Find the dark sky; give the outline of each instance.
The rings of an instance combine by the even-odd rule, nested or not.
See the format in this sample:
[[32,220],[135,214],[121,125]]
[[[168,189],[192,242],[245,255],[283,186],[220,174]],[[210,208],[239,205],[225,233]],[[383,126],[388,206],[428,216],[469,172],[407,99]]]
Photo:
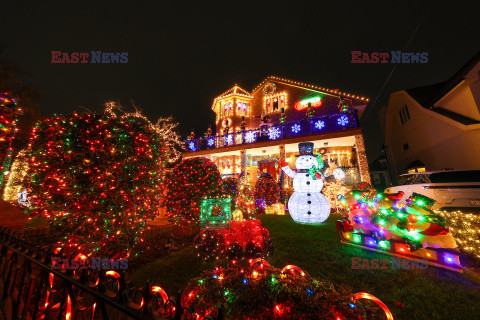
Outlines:
[[[134,0],[127,4],[116,1],[109,4],[99,0],[90,4],[84,1],[71,2],[72,7],[45,5],[43,1],[32,2],[12,1],[1,6],[0,39],[5,47],[4,54],[35,74],[32,83],[42,91],[41,113],[46,114],[71,112],[80,106],[99,111],[106,100],[118,100],[126,106],[132,98],[152,121],[161,116],[173,115],[180,124],[180,132],[185,135],[194,126],[198,135],[214,122],[214,114],[210,109],[213,98],[237,83],[249,91],[269,75],[335,88],[368,97],[373,101],[392,69],[393,64],[351,64],[351,50],[386,52],[403,49],[420,21],[424,19],[406,52],[428,52],[429,62],[425,64],[399,65],[364,125],[370,161],[378,154],[382,141],[377,109],[388,102],[388,94],[398,90],[446,80],[480,49],[480,6],[472,1],[418,1],[316,1],[309,5],[294,0],[287,3],[259,1],[254,2],[226,1],[222,4],[205,1],[149,1],[147,5]],[[70,52],[89,52],[96,49],[105,52],[128,52],[128,64],[51,64],[51,50]]]

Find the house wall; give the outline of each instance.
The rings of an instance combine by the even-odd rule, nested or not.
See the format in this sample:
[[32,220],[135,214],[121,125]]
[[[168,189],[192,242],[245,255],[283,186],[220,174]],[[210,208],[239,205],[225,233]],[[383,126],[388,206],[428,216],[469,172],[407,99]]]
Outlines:
[[[388,106],[385,124],[385,149],[389,162],[393,181],[397,182],[398,175],[406,172],[406,168],[413,160],[419,160],[425,164],[427,170],[440,170],[446,168],[461,170],[480,169],[480,125],[467,126],[425,108],[420,105],[404,91],[391,94]],[[411,118],[402,125],[398,112],[407,104]],[[404,151],[404,145],[408,144],[408,149]],[[460,97],[466,93],[458,93]],[[472,109],[470,105],[468,109]]]

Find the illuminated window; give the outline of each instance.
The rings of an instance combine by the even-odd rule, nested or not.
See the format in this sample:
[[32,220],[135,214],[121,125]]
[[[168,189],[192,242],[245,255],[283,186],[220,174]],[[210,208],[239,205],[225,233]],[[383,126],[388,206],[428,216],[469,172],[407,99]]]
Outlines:
[[267,114],[270,113],[280,112],[282,109],[287,107],[287,96],[285,92],[280,92],[282,93],[273,94],[265,97],[264,100],[264,107]]
[[248,106],[246,101],[241,100],[237,100],[237,104],[236,115],[239,116],[247,116],[248,114]]
[[231,100],[227,100],[222,102],[221,111],[221,116],[224,117],[228,117],[233,115],[233,103]]

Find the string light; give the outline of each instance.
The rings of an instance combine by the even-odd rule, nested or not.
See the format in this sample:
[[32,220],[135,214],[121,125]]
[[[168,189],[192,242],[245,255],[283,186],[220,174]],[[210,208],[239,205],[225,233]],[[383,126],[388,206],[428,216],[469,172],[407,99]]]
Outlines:
[[152,124],[137,111],[133,113],[126,113],[112,103],[107,103],[105,112],[101,114],[88,113],[65,116],[57,116],[38,122],[33,129],[28,147],[28,170],[26,176],[26,185],[32,207],[31,214],[44,216],[50,223],[53,230],[61,235],[61,244],[85,254],[126,255],[136,242],[142,241],[147,220],[156,216],[163,196],[157,191],[161,188],[166,162],[176,156],[171,155],[170,140],[163,140],[162,134],[172,129],[176,125],[164,122],[158,126]]
[[[200,277],[192,279],[183,291],[196,293],[186,295],[183,301],[185,307],[194,310],[198,314],[206,315],[221,303],[229,318],[236,319],[362,319],[367,318],[377,320],[384,319],[386,314],[388,319],[392,319],[391,314],[385,304],[377,298],[364,292],[353,294],[349,288],[324,279],[312,279],[306,272],[295,266],[288,266],[282,270],[272,266],[262,259],[256,259],[242,265],[236,264],[205,271]],[[371,303],[361,300],[369,300],[374,302],[384,310],[385,315],[379,314]]]
[[345,196],[340,196],[341,201],[348,211],[348,215],[341,221],[337,221],[337,229],[343,242],[349,242],[375,250],[389,252],[393,254],[412,258],[423,259],[428,263],[454,270],[461,270],[458,250],[454,238],[447,227],[443,216],[431,210],[435,200],[416,193],[406,200],[406,206],[399,206],[398,201],[403,197],[403,193],[390,195],[378,193],[371,187],[364,187],[347,192]]

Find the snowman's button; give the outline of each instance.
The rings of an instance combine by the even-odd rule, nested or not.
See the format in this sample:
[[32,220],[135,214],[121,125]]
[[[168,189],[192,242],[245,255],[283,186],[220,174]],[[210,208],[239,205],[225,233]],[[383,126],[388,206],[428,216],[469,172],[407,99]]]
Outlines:
[[311,211],[309,211],[306,213],[310,215],[311,213]]
[[309,185],[310,185],[310,181],[307,181],[306,184]]
[[307,201],[308,204],[311,204],[311,201]]
[[309,193],[307,193],[307,196],[311,196],[311,194]]
[[309,177],[311,175],[307,174],[306,173],[306,177]]

